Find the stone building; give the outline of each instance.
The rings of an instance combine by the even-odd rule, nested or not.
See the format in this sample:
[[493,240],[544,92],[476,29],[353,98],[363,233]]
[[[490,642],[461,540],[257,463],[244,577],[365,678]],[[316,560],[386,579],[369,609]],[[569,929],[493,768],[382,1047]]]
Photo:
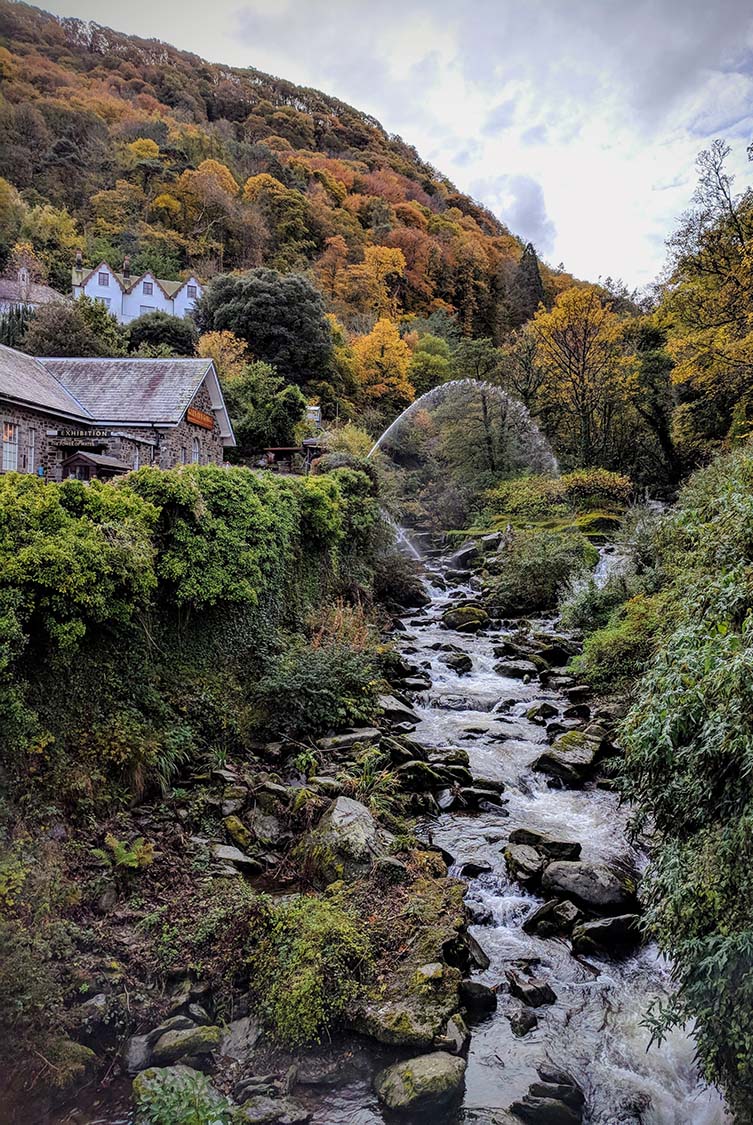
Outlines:
[[8,274],[0,278],[0,313],[21,309],[34,310],[45,304],[58,303],[64,300],[62,295],[48,286],[32,279],[29,268],[22,264],[12,275]]
[[214,364],[210,359],[72,358],[34,358],[0,345],[0,420],[2,442],[0,472],[30,472],[56,481],[72,475],[81,479],[108,478],[149,464],[167,468],[186,463],[223,463],[225,448],[235,442]]

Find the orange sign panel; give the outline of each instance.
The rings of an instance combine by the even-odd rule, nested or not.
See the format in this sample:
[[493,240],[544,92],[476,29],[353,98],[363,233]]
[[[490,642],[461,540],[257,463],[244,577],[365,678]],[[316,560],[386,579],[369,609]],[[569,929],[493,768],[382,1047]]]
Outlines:
[[188,422],[210,430],[213,429],[214,421],[213,415],[193,407],[189,407],[186,416]]

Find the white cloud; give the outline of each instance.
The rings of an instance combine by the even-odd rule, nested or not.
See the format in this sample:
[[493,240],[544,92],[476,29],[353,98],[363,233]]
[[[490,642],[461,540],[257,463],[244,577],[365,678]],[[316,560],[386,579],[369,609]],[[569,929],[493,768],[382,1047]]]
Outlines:
[[693,193],[695,154],[717,134],[731,139],[739,187],[751,182],[744,149],[753,127],[753,10],[745,0],[576,0],[480,0],[463,8],[452,0],[282,0],[215,0],[210,12],[196,0],[131,1],[124,9],[112,0],[46,0],[55,12],[95,19],[133,33],[162,38],[216,61],[256,67],[326,91],[378,117],[390,132],[399,133],[463,190],[474,192],[517,232],[538,242],[541,252],[585,277],[612,274],[638,285],[649,281],[663,265],[663,242]]

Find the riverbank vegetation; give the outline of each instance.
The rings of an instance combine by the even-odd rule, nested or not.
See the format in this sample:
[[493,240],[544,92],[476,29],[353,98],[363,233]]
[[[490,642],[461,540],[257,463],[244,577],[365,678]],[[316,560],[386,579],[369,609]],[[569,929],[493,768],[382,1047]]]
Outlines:
[[625,535],[626,567],[598,590],[581,585],[565,602],[565,618],[586,631],[584,654],[575,660],[577,670],[602,691],[628,694],[633,702],[622,731],[624,755],[617,765],[617,783],[636,811],[636,825],[654,829],[651,870],[643,886],[648,926],[672,961],[679,990],[671,1004],[653,1014],[657,1037],[689,1018],[695,1020],[697,1041],[708,1077],[721,1083],[740,1120],[747,1120],[753,1106],[753,1072],[750,1065],[750,952],[753,935],[748,870],[751,862],[749,825],[753,800],[749,778],[751,629],[753,610],[751,556],[753,456],[747,448],[719,459],[690,479],[673,511],[644,521]]

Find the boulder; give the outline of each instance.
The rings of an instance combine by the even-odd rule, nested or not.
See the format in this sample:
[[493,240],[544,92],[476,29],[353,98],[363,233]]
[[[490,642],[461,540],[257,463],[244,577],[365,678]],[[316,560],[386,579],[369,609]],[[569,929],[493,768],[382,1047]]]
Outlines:
[[446,1050],[453,1054],[463,1054],[470,1043],[470,1033],[462,1016],[457,1012],[450,1019],[441,1038],[435,1041],[435,1045],[442,1050]]
[[579,1125],[582,1121],[582,1114],[558,1100],[538,1097],[526,1094],[523,1098],[512,1103],[510,1107],[511,1113],[521,1120],[536,1125]]
[[492,552],[498,550],[503,540],[503,532],[492,532],[481,537],[480,542],[481,550],[485,553]]
[[550,899],[535,910],[525,920],[522,927],[524,932],[546,938],[570,932],[580,916],[580,911],[572,902]]
[[576,860],[580,858],[581,850],[581,843],[559,841],[543,833],[528,828],[519,828],[510,833],[509,839],[511,844],[518,845],[525,845],[535,848],[537,852],[551,860]]
[[507,870],[511,877],[527,887],[536,885],[539,881],[546,862],[536,849],[524,844],[517,844],[507,847],[504,853]]
[[472,670],[473,664],[471,657],[465,653],[450,653],[439,658],[441,662],[460,675],[468,673]]
[[520,1008],[508,1015],[508,1018],[512,1032],[518,1038],[522,1038],[538,1026],[538,1018],[530,1008],[522,1005]]
[[541,978],[527,976],[518,970],[512,968],[505,971],[511,994],[528,1006],[535,1007],[552,1004],[556,1001],[556,995],[550,985]]
[[215,844],[211,850],[214,858],[224,863],[231,864],[246,874],[252,875],[261,873],[264,869],[264,864],[259,860],[246,854],[237,847],[227,845]]
[[493,922],[493,913],[491,907],[484,903],[476,899],[470,898],[465,901],[465,906],[469,921],[474,925],[483,926],[491,925]]
[[537,676],[538,670],[536,666],[533,662],[528,660],[519,659],[517,660],[507,660],[501,661],[494,666],[495,673],[506,678],[523,679],[527,677],[531,678]]
[[152,1051],[152,1058],[155,1063],[164,1066],[169,1066],[184,1057],[194,1057],[209,1054],[216,1050],[224,1034],[218,1026],[197,1026],[184,1030],[166,1031],[154,1045]]
[[469,633],[476,632],[488,624],[489,618],[485,610],[478,606],[467,605],[448,609],[442,614],[442,622],[446,628],[460,632]]
[[236,845],[240,848],[245,849],[250,847],[253,842],[253,834],[243,823],[237,815],[227,815],[224,820],[224,826],[228,834]]
[[218,1049],[218,1054],[241,1061],[246,1058],[258,1041],[261,1035],[261,1023],[254,1015],[249,1015],[226,1024]]
[[547,702],[543,702],[528,709],[526,713],[526,717],[529,721],[543,726],[549,718],[550,719],[557,715],[557,708]]
[[378,856],[385,854],[392,837],[378,826],[370,811],[362,803],[341,795],[332,803],[308,838],[310,844],[320,858],[319,864],[322,877],[331,881],[339,878],[356,876],[364,873]]
[[471,1020],[481,1019],[497,1009],[497,994],[488,986],[476,981],[465,980],[461,982],[459,991],[460,999]]
[[277,1098],[259,1094],[245,1101],[240,1109],[233,1117],[233,1122],[245,1125],[307,1125],[311,1120],[311,1113],[287,1097]]
[[545,870],[542,879],[543,889],[549,894],[570,899],[578,905],[599,913],[607,913],[611,910],[627,911],[634,907],[636,899],[636,885],[634,877],[626,874],[607,864],[578,861],[559,861],[551,863]]
[[463,1086],[466,1063],[463,1058],[440,1051],[391,1065],[375,1077],[374,1087],[379,1098],[390,1110],[401,1112],[444,1108],[458,1096]]
[[477,542],[469,540],[464,543],[451,555],[447,561],[448,567],[465,570],[468,566],[479,558],[481,551]]
[[641,939],[639,914],[631,913],[607,917],[583,923],[575,927],[572,933],[572,950],[577,953],[610,953],[623,954],[638,945]]
[[549,665],[555,667],[561,667],[567,664],[571,656],[574,655],[574,649],[570,646],[559,643],[552,643],[539,649],[537,655]]
[[364,745],[378,742],[382,733],[376,727],[364,727],[351,730],[335,735],[319,739],[318,744],[319,748],[325,751],[334,751],[347,750],[359,744]]
[[381,711],[385,719],[391,723],[409,723],[413,726],[417,725],[419,718],[412,709],[399,701],[395,696],[389,695],[381,695],[378,700]]
[[363,1005],[353,1024],[355,1030],[385,1044],[423,1049],[430,1049],[442,1035],[449,1021],[460,1007],[458,988],[461,978],[459,970],[437,961],[417,966],[409,978],[398,976],[391,978],[386,991],[379,989]]
[[532,763],[533,769],[547,774],[558,781],[573,788],[578,788],[594,774],[599,755],[599,743],[580,732],[568,731],[557,739],[551,748]]

